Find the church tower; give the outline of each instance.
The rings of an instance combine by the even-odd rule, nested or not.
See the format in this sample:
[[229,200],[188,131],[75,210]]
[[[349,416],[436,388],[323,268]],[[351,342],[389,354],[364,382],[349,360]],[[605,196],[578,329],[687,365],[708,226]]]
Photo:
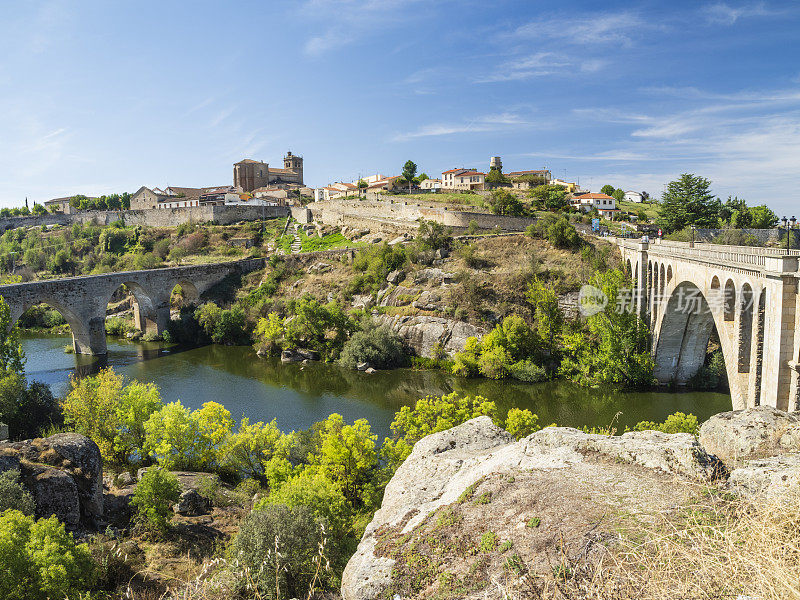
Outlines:
[[294,155],[289,150],[284,158],[284,168],[296,172],[298,176],[297,183],[303,186],[303,158],[299,156]]

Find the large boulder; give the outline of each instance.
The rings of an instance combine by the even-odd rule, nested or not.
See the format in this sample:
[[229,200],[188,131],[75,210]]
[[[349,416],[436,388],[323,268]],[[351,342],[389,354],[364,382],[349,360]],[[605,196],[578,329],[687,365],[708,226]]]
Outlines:
[[81,517],[81,506],[78,488],[73,478],[65,471],[50,467],[38,465],[33,465],[23,470],[23,481],[32,494],[36,505],[36,516],[40,518],[46,518],[54,515],[69,528],[75,528],[79,525]]
[[73,433],[60,433],[47,438],[47,444],[60,455],[71,462],[73,466],[71,473],[77,486],[84,516],[94,519],[102,518],[103,508],[102,457],[99,449],[95,442],[84,436]]
[[35,499],[37,517],[55,515],[71,528],[85,527],[96,528],[103,521],[104,509],[102,472],[102,458],[98,447],[92,440],[82,435],[73,433],[62,433],[46,438],[39,438],[17,442],[0,443],[0,472],[11,469],[19,469],[23,482]]
[[211,500],[206,497],[201,495],[196,489],[190,489],[181,493],[178,502],[171,507],[174,513],[186,516],[197,516],[206,514],[211,510],[212,504]]
[[771,407],[757,407],[716,414],[701,425],[698,439],[705,450],[721,459],[729,469],[733,469],[751,459],[768,457],[788,451],[800,451],[800,435],[796,435],[800,424],[800,416],[775,409]]
[[[419,441],[386,487],[381,507],[376,513],[344,571],[341,590],[344,600],[373,600],[402,589],[409,564],[404,558],[426,544],[425,535],[443,535],[443,528],[464,528],[450,539],[473,540],[489,529],[499,537],[513,542],[514,549],[544,572],[553,568],[536,548],[558,548],[565,543],[578,552],[586,542],[582,535],[597,535],[598,520],[605,522],[605,515],[618,515],[621,506],[628,513],[662,514],[672,509],[695,488],[693,482],[711,480],[718,472],[715,459],[707,454],[690,435],[638,432],[618,437],[593,435],[569,428],[547,428],[516,442],[507,432],[495,426],[488,417],[479,417],[449,430],[433,434]],[[437,557],[441,569],[467,569],[474,553],[466,552],[448,564],[448,558]],[[614,537],[611,519],[604,535]],[[566,542],[560,536],[564,530],[573,532]],[[540,518],[555,528],[539,527]],[[443,541],[434,551],[450,546]],[[450,513],[454,519],[441,519]]]
[[465,322],[440,317],[428,316],[401,316],[379,315],[375,319],[378,324],[387,326],[399,335],[405,346],[414,352],[417,356],[432,357],[439,349],[450,355],[464,350],[468,337],[482,337],[485,331],[475,326]]

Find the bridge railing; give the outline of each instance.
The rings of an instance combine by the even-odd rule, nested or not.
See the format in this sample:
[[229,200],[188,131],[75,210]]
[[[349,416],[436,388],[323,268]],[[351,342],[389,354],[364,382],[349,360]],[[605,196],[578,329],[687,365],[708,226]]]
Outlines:
[[[759,247],[712,244],[697,241],[693,245],[687,242],[654,239],[650,242],[648,250],[650,254],[684,258],[711,262],[763,267],[765,266],[767,257],[800,256],[800,250],[792,249],[788,251],[784,248],[773,247],[769,248]],[[637,249],[641,240],[621,240],[622,246],[628,249]]]

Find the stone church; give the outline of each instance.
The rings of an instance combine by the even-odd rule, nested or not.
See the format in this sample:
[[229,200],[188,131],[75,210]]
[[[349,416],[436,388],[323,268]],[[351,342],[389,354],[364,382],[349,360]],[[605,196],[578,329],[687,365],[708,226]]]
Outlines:
[[244,192],[253,192],[261,188],[296,189],[303,187],[303,157],[294,155],[289,150],[283,160],[284,164],[283,168],[270,167],[268,163],[247,159],[242,160],[234,164],[234,187]]

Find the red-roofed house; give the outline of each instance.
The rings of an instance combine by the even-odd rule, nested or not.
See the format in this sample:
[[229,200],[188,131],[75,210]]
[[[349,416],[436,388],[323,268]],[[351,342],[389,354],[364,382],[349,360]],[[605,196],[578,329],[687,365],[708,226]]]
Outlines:
[[584,212],[588,212],[595,208],[603,218],[610,218],[620,210],[616,208],[616,202],[614,198],[602,193],[587,193],[585,194],[577,195],[572,198],[572,205]]

